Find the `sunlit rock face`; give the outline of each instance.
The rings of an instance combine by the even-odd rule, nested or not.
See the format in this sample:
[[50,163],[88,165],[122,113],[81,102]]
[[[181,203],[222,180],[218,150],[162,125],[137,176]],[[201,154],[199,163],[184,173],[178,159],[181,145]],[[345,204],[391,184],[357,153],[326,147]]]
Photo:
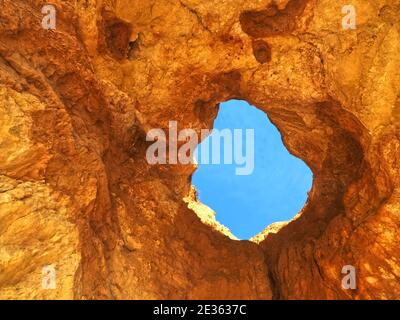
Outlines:
[[[57,22],[55,31],[42,28],[42,2],[30,0],[4,1],[0,14],[0,297],[8,299],[38,298],[103,299],[174,298],[345,299],[400,298],[400,255],[398,247],[400,216],[400,134],[400,46],[400,1],[351,1],[356,10],[356,28],[344,30],[342,24],[344,1],[270,1],[242,0],[218,1],[190,0],[174,1],[55,1]],[[177,120],[180,128],[211,128],[220,102],[233,98],[245,100],[264,111],[278,128],[289,151],[306,162],[313,172],[314,181],[307,205],[292,222],[271,225],[251,242],[231,240],[209,213],[194,213],[203,209],[191,191],[190,178],[196,167],[180,165],[150,166],[146,160],[146,132],[152,128],[167,128],[169,120]],[[356,289],[342,289],[342,267],[352,265],[357,273]],[[56,289],[49,290],[43,283],[43,267],[52,265],[56,274]]]

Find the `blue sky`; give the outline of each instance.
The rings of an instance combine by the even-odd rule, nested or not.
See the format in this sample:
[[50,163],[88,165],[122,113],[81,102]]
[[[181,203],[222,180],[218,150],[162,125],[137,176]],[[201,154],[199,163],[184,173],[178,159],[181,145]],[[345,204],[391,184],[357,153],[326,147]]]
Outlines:
[[[301,210],[307,199],[307,193],[310,189],[312,184],[312,172],[303,161],[291,155],[283,145],[279,131],[269,120],[265,113],[243,101],[231,100],[221,104],[219,112],[213,127],[220,130],[227,128],[234,129],[254,129],[254,172],[249,176],[235,174],[236,164],[200,164],[193,176],[192,181],[198,192],[199,200],[214,210],[218,221],[228,227],[238,239],[248,239],[260,232],[271,223],[291,219]],[[221,143],[221,154],[223,154],[223,143]],[[243,131],[243,140],[246,135]]]

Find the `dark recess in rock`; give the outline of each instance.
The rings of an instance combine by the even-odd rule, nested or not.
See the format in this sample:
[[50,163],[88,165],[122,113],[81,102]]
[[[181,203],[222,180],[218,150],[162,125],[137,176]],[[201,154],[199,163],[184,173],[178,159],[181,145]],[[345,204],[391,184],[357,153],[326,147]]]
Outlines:
[[127,58],[128,52],[131,46],[130,39],[132,32],[133,28],[131,24],[120,19],[107,13],[103,14],[104,18],[104,22],[105,42],[108,52],[116,59],[121,60]]
[[271,61],[271,49],[269,45],[265,41],[261,40],[256,40],[254,41],[253,42],[253,52],[254,56],[259,63],[263,64]]
[[303,13],[308,0],[291,0],[283,10],[279,10],[275,5],[270,5],[267,9],[260,11],[246,11],[241,14],[240,19],[241,26],[244,32],[253,37],[258,38],[286,34],[290,33],[295,29],[297,20]]

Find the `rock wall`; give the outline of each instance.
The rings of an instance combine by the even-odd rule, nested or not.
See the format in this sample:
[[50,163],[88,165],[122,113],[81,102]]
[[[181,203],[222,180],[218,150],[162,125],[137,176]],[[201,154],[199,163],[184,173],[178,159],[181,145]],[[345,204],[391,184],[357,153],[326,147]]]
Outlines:
[[[400,256],[398,248],[400,216],[400,54],[400,2],[396,0],[351,0],[357,11],[357,29],[342,29],[342,8],[348,1],[194,0],[120,0],[54,1],[57,21],[56,30],[45,30],[42,25],[44,2],[36,0],[1,0],[0,18],[0,299],[213,299],[383,299],[400,297]],[[178,121],[179,128],[211,128],[221,102],[232,98],[243,99],[265,111],[280,131],[287,149],[307,163],[314,173],[314,182],[305,208],[290,222],[269,227],[252,241],[236,241],[206,212],[196,214],[202,207],[191,194],[191,176],[195,169],[193,165],[149,165],[146,161],[146,132],[152,128],[167,128],[170,120]],[[357,289],[342,290],[343,265],[353,265],[357,272]],[[57,285],[53,291],[42,287],[43,268],[46,264],[54,267]]]

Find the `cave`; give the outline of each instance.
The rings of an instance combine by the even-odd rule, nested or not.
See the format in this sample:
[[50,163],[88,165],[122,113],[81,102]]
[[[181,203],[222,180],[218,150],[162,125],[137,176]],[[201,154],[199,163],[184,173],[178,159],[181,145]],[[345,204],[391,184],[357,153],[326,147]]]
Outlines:
[[[327,1],[216,1],[180,0],[135,1],[55,1],[57,24],[54,30],[42,29],[40,4],[33,0],[5,1],[0,12],[0,268],[0,299],[7,299],[308,299],[398,299],[400,295],[399,211],[400,205],[400,115],[400,67],[399,8],[389,1],[357,2],[357,28],[344,31],[341,26],[341,4]],[[170,121],[175,121],[180,129],[189,128],[198,134],[204,129],[212,129],[221,103],[232,99],[245,101],[267,115],[279,132],[287,150],[311,169],[314,178],[306,204],[291,222],[271,224],[251,241],[235,241],[197,199],[192,186],[195,163],[150,164],[146,161],[147,133],[153,129],[168,130]],[[355,285],[343,286],[344,270],[356,271]]]

